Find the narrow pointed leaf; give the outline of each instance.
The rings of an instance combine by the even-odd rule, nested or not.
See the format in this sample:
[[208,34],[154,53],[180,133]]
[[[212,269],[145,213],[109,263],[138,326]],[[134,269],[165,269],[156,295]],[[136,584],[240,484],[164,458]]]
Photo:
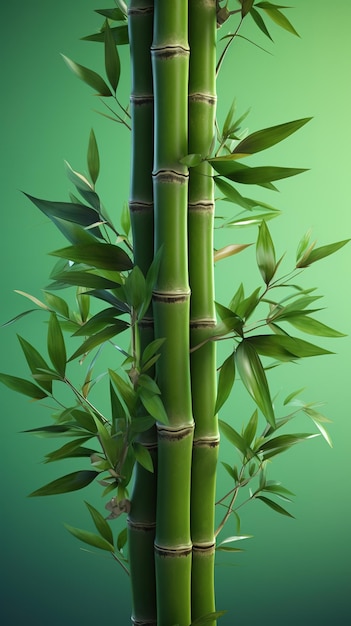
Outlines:
[[44,292],[46,302],[47,302],[48,306],[52,309],[57,313],[67,319],[71,318],[70,317],[69,308],[67,302],[62,298],[56,295],[49,292]]
[[[130,43],[129,42],[128,27],[127,25],[120,25],[122,26],[112,27],[111,30],[112,35],[117,46],[118,45],[122,45]],[[104,28],[102,31],[86,36],[82,38],[84,41],[88,41],[104,43]]]
[[313,263],[326,257],[336,252],[350,241],[350,239],[346,239],[348,240],[344,240],[316,248],[312,249],[308,255],[305,254],[302,259],[297,263],[296,267],[301,268],[307,267]]
[[94,71],[75,62],[64,55],[62,55],[65,62],[71,71],[82,80],[96,91],[99,95],[107,97],[112,95],[111,91],[103,78],[98,74]]
[[115,93],[119,82],[120,72],[120,61],[114,38],[110,28],[107,21],[106,21],[104,33],[105,37],[104,41],[105,57],[105,64],[106,74],[112,88]]
[[248,247],[252,245],[253,244],[230,244],[218,250],[214,250],[214,263],[218,262],[218,261],[231,256],[235,255],[239,253]]
[[258,266],[264,281],[268,285],[274,276],[276,269],[276,259],[274,246],[268,227],[263,219],[259,227],[259,232],[256,245],[256,257]]
[[57,256],[74,262],[87,264],[100,269],[104,269],[114,271],[123,271],[131,269],[133,266],[131,259],[121,247],[113,244],[94,242],[95,243],[79,244],[75,245],[51,252],[51,256]]
[[270,185],[272,182],[294,176],[307,171],[305,168],[295,168],[272,166],[245,167],[241,164],[224,158],[220,160],[210,159],[209,161],[216,171],[223,176],[239,183],[246,184],[268,185],[268,188],[275,189],[275,187]]
[[264,129],[255,132],[249,135],[240,142],[234,149],[234,153],[245,153],[252,154],[269,148],[282,141],[298,130],[308,122],[312,118],[304,118]]
[[52,363],[56,371],[63,377],[65,376],[66,362],[66,351],[65,344],[61,328],[55,313],[52,313],[49,321],[47,341],[48,352]]
[[116,7],[115,8],[109,9],[96,9],[95,12],[114,21],[124,21],[126,18],[125,14],[122,12],[120,8]]
[[100,513],[97,509],[95,509],[92,505],[85,501],[85,503],[89,511],[95,525],[95,526],[99,533],[109,544],[113,546],[113,536],[112,531],[110,526],[104,517]]
[[83,488],[90,484],[100,473],[92,470],[81,470],[67,475],[53,481],[35,491],[30,494],[30,497],[39,496],[55,495],[75,491]]
[[262,17],[257,10],[253,7],[252,6],[250,13],[251,16],[258,27],[272,42],[273,40],[270,34]]
[[316,356],[328,354],[332,354],[330,351],[305,341],[296,337],[292,337],[285,335],[259,335],[245,339],[247,344],[253,346],[259,354],[281,360],[286,360]]
[[133,442],[133,448],[134,454],[137,462],[141,465],[148,471],[152,473],[154,472],[153,462],[149,450],[144,446],[137,442]]
[[74,536],[78,539],[87,544],[100,549],[105,550],[109,552],[114,552],[114,546],[104,538],[91,532],[87,531],[65,524],[66,529]]
[[200,617],[191,622],[190,626],[202,626],[209,623],[213,623],[214,620],[218,619],[227,613],[228,612],[224,610],[222,611],[216,611]]
[[[299,37],[299,34],[291,23],[286,17],[279,9],[277,6],[269,2],[258,2],[255,6],[262,8],[271,19],[279,26],[289,32]],[[290,8],[288,7],[282,7],[285,8]]]
[[148,412],[155,420],[165,424],[169,423],[168,422],[168,417],[161,399],[159,396],[150,392],[145,388],[140,388],[140,397],[141,401],[145,408]]
[[345,337],[346,335],[326,325],[315,319],[305,315],[306,316],[299,316],[293,317],[288,320],[294,327],[301,331],[312,335],[330,337]]
[[58,449],[45,455],[46,459],[45,462],[48,463],[64,459],[71,458],[86,456],[90,456],[94,451],[94,450],[82,447],[82,444],[89,440],[92,436],[91,434],[86,437],[81,437],[69,442]]
[[[36,349],[27,341],[23,338],[21,336],[17,335],[19,341],[29,367],[33,375],[39,374],[41,369],[49,370],[50,369],[48,365],[44,359]],[[50,395],[52,391],[52,380],[41,381],[41,385]]]
[[55,222],[55,218],[61,219],[70,222],[86,227],[90,226],[96,223],[98,216],[97,212],[93,209],[85,205],[77,203],[57,202],[44,200],[42,199],[36,198],[26,193],[25,194],[44,214]]
[[247,340],[243,340],[239,345],[236,351],[236,363],[242,382],[264,415],[271,426],[275,427],[275,420],[273,407],[267,380],[263,367],[256,350]]
[[13,376],[4,373],[0,373],[0,381],[5,385],[12,390],[27,396],[35,400],[39,400],[45,398],[48,394],[42,389],[28,380]]
[[255,410],[250,419],[243,433],[243,438],[245,441],[248,447],[250,446],[256,434],[258,423],[258,414],[257,410]]
[[93,129],[91,129],[89,140],[87,156],[87,160],[90,177],[91,177],[93,184],[95,184],[99,174],[100,168],[100,164],[99,153],[96,138]]
[[235,377],[235,366],[234,353],[232,353],[223,363],[220,370],[218,382],[218,389],[216,402],[215,409],[215,414],[219,411],[228,398],[234,383]]
[[294,519],[294,516],[281,506],[272,500],[264,496],[256,496],[256,499],[259,499],[276,512]]
[[96,347],[109,340],[113,337],[120,333],[129,328],[129,324],[121,320],[117,320],[111,325],[106,327],[101,331],[87,338],[83,343],[72,355],[69,359],[69,361],[73,360],[78,357],[89,352]]
[[247,451],[247,447],[246,443],[239,433],[232,427],[228,424],[222,420],[219,420],[219,428],[222,433],[234,447],[238,449],[241,453],[245,455]]

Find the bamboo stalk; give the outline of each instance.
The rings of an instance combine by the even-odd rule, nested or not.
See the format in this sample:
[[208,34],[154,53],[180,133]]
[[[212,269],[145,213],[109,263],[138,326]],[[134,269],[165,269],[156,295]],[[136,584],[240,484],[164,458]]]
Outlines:
[[[131,0],[128,13],[128,22],[131,58],[131,72],[132,76],[131,95],[132,150],[130,193],[129,205],[133,238],[134,262],[146,275],[152,261],[154,249],[153,238],[153,200],[152,177],[153,155],[153,92],[150,50],[153,33],[153,0]],[[139,436],[139,442],[150,450],[156,470],[153,474],[144,469],[140,464],[136,463],[130,513],[128,517],[128,537],[132,595],[132,622],[139,626],[151,626],[156,624],[156,597],[154,551],[154,545],[156,521],[156,478],[157,436],[155,427]],[[144,319],[139,322],[137,330],[140,354],[154,338],[152,310],[151,306]]]
[[156,337],[165,337],[157,370],[157,378],[169,421],[168,425],[158,424],[158,462],[157,523],[155,545],[157,600],[157,626],[189,626],[191,619],[191,549],[190,526],[190,492],[193,427],[189,358],[189,298],[187,247],[187,200],[188,178],[187,168],[178,161],[187,154],[187,97],[189,53],[187,37],[188,19],[188,0],[155,0],[154,36],[152,49],[155,107],[154,203],[155,209],[155,250],[162,248],[161,266],[153,296]]
[[[214,524],[216,473],[219,440],[217,418],[214,413],[216,400],[216,351],[214,342],[208,342],[191,354],[191,365],[192,403],[195,427],[192,470],[191,531],[193,546],[192,575],[192,620],[199,618],[215,611],[214,574],[215,545]],[[189,269],[191,293],[191,319],[190,324],[191,346],[196,346],[206,339],[216,323],[214,305],[213,246],[214,190],[211,167],[205,161],[191,169],[189,184]],[[215,130],[215,116],[216,94],[215,84],[216,60],[216,0],[189,0],[189,41],[190,45],[189,94],[189,153],[201,154],[204,159],[209,154]]]

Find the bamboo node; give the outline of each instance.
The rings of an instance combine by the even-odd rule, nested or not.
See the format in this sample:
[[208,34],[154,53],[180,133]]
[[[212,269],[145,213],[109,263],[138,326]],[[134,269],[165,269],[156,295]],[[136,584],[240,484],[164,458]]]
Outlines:
[[130,97],[130,102],[136,106],[141,106],[141,105],[153,103],[154,99],[154,98],[153,94],[135,95],[132,94]]
[[215,544],[214,540],[209,542],[203,542],[195,544],[193,544],[193,552],[195,552],[199,554],[210,554],[214,552],[215,548]]
[[212,94],[197,92],[193,93],[189,93],[189,101],[192,103],[196,103],[198,102],[206,104],[206,105],[215,106],[217,102],[217,98],[215,94]]
[[161,169],[151,173],[154,180],[160,183],[179,184],[187,184],[189,176],[188,172],[179,172],[175,170],[167,169]]
[[198,201],[200,202],[193,203],[189,203],[188,206],[189,212],[200,212],[212,214],[214,212],[215,206],[214,202],[210,201]]
[[190,295],[190,290],[177,292],[171,291],[159,291],[153,290],[153,300],[170,304],[173,304],[185,302],[189,299]]
[[186,46],[179,45],[178,43],[174,45],[169,45],[161,46],[153,45],[151,48],[151,54],[156,57],[162,60],[166,60],[171,59],[177,56],[189,56],[190,52],[190,48]]
[[137,619],[132,616],[131,619],[133,626],[157,626],[157,622],[155,621],[145,620],[141,620]]
[[156,522],[137,522],[133,521],[130,517],[128,517],[127,522],[129,528],[135,530],[135,531],[146,532],[154,532],[156,527]]
[[220,439],[218,435],[214,435],[216,436],[201,437],[196,439],[194,439],[193,445],[198,448],[200,447],[204,447],[213,448],[218,447],[220,443]]
[[190,327],[192,330],[199,329],[206,329],[210,328],[211,329],[215,327],[216,325],[216,319],[212,318],[204,318],[202,319],[196,319],[190,320]]
[[194,431],[195,423],[193,422],[186,426],[181,426],[179,427],[166,425],[162,423],[157,423],[157,430],[159,439],[177,441],[189,436],[192,436]]
[[160,546],[155,543],[154,544],[155,553],[162,557],[169,557],[174,558],[187,557],[192,554],[192,545],[180,545],[176,547],[172,548],[165,546]]

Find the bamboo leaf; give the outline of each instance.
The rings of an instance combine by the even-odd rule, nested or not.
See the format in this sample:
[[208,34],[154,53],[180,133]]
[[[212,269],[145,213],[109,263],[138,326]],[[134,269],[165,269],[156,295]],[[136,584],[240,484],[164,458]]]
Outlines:
[[119,81],[120,75],[120,61],[114,37],[109,26],[108,21],[106,21],[104,32],[105,39],[104,40],[105,60],[105,64],[106,74],[112,88],[116,92]]
[[294,519],[294,516],[281,506],[272,500],[264,496],[255,496],[255,498],[260,500],[276,512]]
[[326,325],[315,319],[305,315],[300,316],[292,317],[288,319],[291,324],[299,330],[306,333],[318,336],[333,337],[345,337],[346,335]]
[[109,9],[96,9],[95,12],[114,21],[123,21],[126,19],[126,15],[124,14],[120,8],[116,7],[115,8]]
[[294,168],[274,166],[265,166],[251,167],[245,166],[234,161],[227,157],[219,157],[208,160],[212,166],[221,176],[242,184],[254,184],[266,186],[271,189],[276,189],[270,184],[275,181],[294,176],[307,171],[305,168]]
[[275,427],[275,420],[273,407],[267,380],[263,367],[256,350],[254,346],[245,339],[239,345],[236,351],[236,362],[241,379],[244,385],[271,426]]
[[262,2],[258,2],[255,6],[260,8],[264,10],[269,17],[279,26],[289,32],[299,37],[299,35],[291,23],[286,17],[278,8],[290,8],[288,7],[284,7],[278,6],[266,1]]
[[[36,349],[27,341],[23,338],[21,336],[17,335],[19,341],[29,367],[33,375],[40,373],[40,370],[43,369],[49,370],[49,367],[44,359]],[[52,392],[52,380],[41,380],[41,385],[50,395]]]
[[91,87],[98,92],[99,95],[107,97],[112,96],[112,94],[110,89],[103,78],[98,74],[94,71],[75,62],[62,54],[63,59],[71,71],[82,80]]
[[268,286],[271,281],[275,273],[277,266],[274,245],[268,228],[264,220],[260,223],[256,247],[256,257],[258,266],[264,281]]
[[285,398],[283,403],[284,405],[284,406],[288,404],[302,392],[306,388],[301,388],[291,393]]
[[281,360],[289,360],[297,358],[301,358],[324,355],[327,354],[332,354],[330,351],[305,341],[296,337],[292,337],[285,335],[255,335],[257,336],[247,338],[246,340],[247,344],[253,346],[256,351],[260,354]]
[[154,472],[153,461],[150,453],[148,449],[144,446],[137,442],[133,442],[133,449],[136,461],[148,471],[152,473]]
[[91,335],[101,330],[109,325],[113,325],[116,321],[115,317],[121,313],[112,307],[101,311],[95,315],[91,317],[88,321],[79,326],[78,330],[75,331],[73,336],[84,336]]
[[254,3],[254,0],[240,0],[240,2],[242,6],[241,15],[243,19],[251,10]]
[[42,389],[28,380],[13,376],[4,373],[0,373],[0,381],[6,386],[12,390],[27,396],[35,400],[39,400],[45,398],[48,394]]
[[234,447],[238,449],[242,454],[246,455],[247,451],[247,447],[246,443],[239,433],[232,427],[228,424],[222,420],[219,420],[218,422],[220,430],[222,433]]
[[253,244],[229,244],[222,248],[214,251],[214,263],[218,262],[218,261],[231,256],[235,255],[239,253],[248,247],[252,245]]
[[93,183],[95,185],[97,179],[99,174],[100,168],[100,164],[99,153],[96,139],[95,134],[93,129],[91,129],[89,140],[87,156],[87,160],[89,173]]
[[168,422],[168,417],[161,399],[159,396],[151,392],[147,389],[141,386],[139,393],[141,401],[143,405],[148,412],[155,420],[165,424],[169,423]]
[[75,491],[83,488],[90,484],[100,473],[92,470],[81,470],[69,474],[53,481],[35,491],[30,494],[30,497],[54,495]]
[[87,338],[83,343],[72,355],[68,360],[71,361],[81,355],[89,352],[96,347],[109,340],[113,337],[120,333],[129,328],[129,324],[121,320],[117,320],[111,325],[106,327],[101,331]]
[[137,395],[131,384],[130,380],[127,382],[113,370],[109,370],[109,374],[110,378],[116,389],[120,397],[121,397],[128,409],[130,414],[133,414],[135,405],[137,399]]
[[185,165],[190,168],[192,167],[196,167],[198,165],[203,161],[203,157],[199,154],[189,154],[182,158],[181,158],[179,162],[184,165]]
[[158,338],[147,345],[143,352],[141,360],[141,365],[143,366],[158,352],[165,341],[165,338]]
[[127,203],[125,202],[122,209],[121,216],[121,223],[122,229],[125,235],[128,237],[130,230],[131,227],[130,214],[129,208]]
[[251,444],[256,434],[258,423],[258,414],[257,410],[255,410],[252,415],[243,433],[243,438],[245,441],[247,446],[250,447]]
[[114,546],[102,537],[91,532],[87,531],[65,524],[66,529],[74,536],[78,539],[85,543],[93,546],[100,549],[105,550],[109,552],[114,552]]
[[61,328],[55,313],[51,313],[49,322],[47,340],[48,353],[55,370],[63,377],[65,376],[66,364],[66,359],[67,361],[65,344]]
[[92,435],[90,434],[86,437],[81,437],[69,442],[58,449],[49,453],[45,455],[45,463],[48,463],[64,459],[78,457],[90,457],[94,452],[94,450],[82,447],[82,443],[86,442],[90,439]]
[[301,260],[296,264],[296,267],[301,268],[307,267],[313,263],[326,257],[336,252],[350,241],[350,239],[347,239],[313,249],[307,254],[305,253]]
[[190,626],[202,626],[211,622],[213,623],[214,620],[218,619],[227,613],[228,612],[224,610],[222,611],[216,611],[200,617],[191,622]]
[[[118,45],[124,45],[129,43],[128,28],[127,24],[122,26],[112,27],[111,30],[112,35],[117,46]],[[104,43],[104,29],[97,33],[83,37],[82,40],[87,41],[97,42]]]
[[90,271],[80,271],[73,269],[69,269],[66,271],[56,272],[51,275],[51,278],[55,281],[64,285],[72,285],[100,290],[107,289],[111,289],[119,287],[123,278],[119,278],[117,273],[114,274],[114,281],[103,277]]
[[256,24],[261,31],[272,41],[274,41],[273,40],[266,26],[264,21],[258,11],[257,12],[253,6],[250,12],[250,13],[250,14]]
[[53,256],[57,256],[74,262],[87,264],[100,269],[115,271],[121,271],[130,270],[133,266],[131,259],[121,247],[113,244],[94,242],[95,243],[77,244],[49,253]]
[[261,224],[263,220],[268,221],[277,217],[281,213],[277,211],[272,212],[261,214],[249,215],[241,218],[233,219],[225,223],[223,227],[227,228],[232,227],[237,227],[235,228],[242,227],[253,226]]
[[216,402],[215,409],[214,413],[217,414],[221,408],[228,398],[234,383],[235,377],[235,366],[234,353],[232,353],[223,363],[220,369],[219,377],[218,382],[218,389]]
[[69,308],[67,302],[62,298],[56,295],[49,292],[44,292],[45,299],[49,307],[68,320],[70,317]]
[[90,513],[95,526],[99,533],[109,544],[113,546],[113,536],[112,531],[110,526],[103,516],[101,515],[99,511],[95,509],[92,505],[85,501],[85,503]]
[[[85,205],[77,203],[54,202],[36,198],[26,193],[25,194],[37,207],[59,227],[61,226],[57,219],[67,222],[72,222],[86,228],[96,223],[98,216],[97,212],[93,209]],[[93,228],[91,233],[101,237],[101,234],[98,228]]]
[[240,142],[235,148],[233,152],[253,154],[271,147],[287,138],[298,130],[313,118],[303,118],[267,128],[255,132],[249,135]]

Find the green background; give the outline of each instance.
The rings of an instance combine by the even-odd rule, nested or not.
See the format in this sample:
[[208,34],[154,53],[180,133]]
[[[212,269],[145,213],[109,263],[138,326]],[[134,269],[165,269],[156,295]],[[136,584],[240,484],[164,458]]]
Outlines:
[[[92,10],[106,7],[103,1],[33,0],[29,3],[2,3],[1,158],[2,219],[1,266],[1,323],[31,306],[12,290],[19,289],[40,296],[53,263],[46,253],[65,244],[51,224],[25,199],[20,190],[51,200],[66,200],[69,187],[62,163],[65,158],[79,171],[86,171],[85,156],[90,127],[94,126],[101,152],[102,172],[99,189],[111,214],[118,212],[128,196],[128,131],[94,113],[95,108],[103,109],[87,86],[72,77],[58,53],[62,52],[99,72],[102,67],[102,47],[78,41],[80,37],[96,30],[102,21]],[[246,553],[218,559],[217,582],[218,608],[231,610],[219,623],[226,625],[258,622],[273,626],[317,623],[321,626],[348,623],[350,612],[350,469],[348,460],[351,432],[350,409],[350,337],[342,340],[321,340],[322,344],[338,354],[283,368],[271,377],[273,389],[284,398],[291,390],[307,386],[304,399],[325,401],[324,413],[334,421],[330,428],[334,444],[332,451],[321,438],[303,444],[273,463],[268,477],[280,480],[298,496],[290,508],[297,520],[283,518],[256,501],[243,510],[241,532],[254,535],[246,544]],[[320,245],[350,237],[350,67],[351,47],[349,35],[351,8],[347,0],[335,3],[324,0],[294,0],[295,9],[288,13],[302,39],[289,35],[272,26],[274,46],[251,26],[242,31],[269,51],[269,55],[243,39],[236,41],[219,80],[219,114],[221,119],[235,95],[239,114],[252,107],[246,122],[251,131],[301,117],[313,116],[313,121],[292,138],[256,159],[258,163],[311,168],[307,173],[279,184],[280,193],[268,200],[283,210],[283,214],[271,227],[279,256],[287,249],[286,266],[292,261],[299,238],[311,227]],[[49,421],[44,409],[1,387],[2,444],[1,455],[1,620],[7,626],[20,625],[129,624],[129,582],[111,559],[81,550],[78,542],[65,531],[63,523],[89,528],[90,521],[83,499],[100,506],[99,488],[55,498],[27,499],[28,493],[72,468],[41,463],[49,442],[19,433]],[[350,334],[350,246],[307,270],[305,282],[325,295],[319,319]],[[15,333],[40,346],[46,345],[42,313],[36,313],[1,331],[0,370],[16,375],[27,375]],[[252,249],[221,263],[216,271],[218,300],[226,304],[244,275],[248,290],[260,284]],[[221,414],[239,428],[253,408],[249,400],[239,391]],[[221,242],[255,241],[255,229],[221,234]],[[124,103],[128,101],[128,76],[123,77]],[[225,488],[226,478],[220,474],[219,493]],[[231,462],[230,451],[224,446],[224,459]],[[250,196],[262,197],[260,190],[250,190]],[[298,427],[308,431],[310,425],[303,420]],[[227,534],[236,534],[234,523]]]

